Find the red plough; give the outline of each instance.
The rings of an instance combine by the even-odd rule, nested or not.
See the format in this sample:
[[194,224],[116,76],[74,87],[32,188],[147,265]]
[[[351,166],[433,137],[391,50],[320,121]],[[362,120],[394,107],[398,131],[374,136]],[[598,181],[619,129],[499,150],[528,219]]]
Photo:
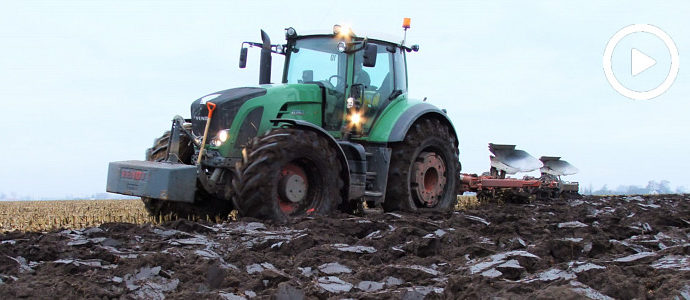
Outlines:
[[[563,181],[560,176],[576,174],[579,170],[559,157],[543,156],[538,160],[523,150],[515,149],[515,145],[503,145],[489,143],[489,149],[492,154],[490,158],[491,166],[489,171],[481,175],[460,173],[461,192],[475,192],[480,199],[497,198],[508,201],[525,201],[532,197],[543,198],[549,198],[578,196],[579,183]],[[522,172],[530,172],[540,168],[541,175],[539,178],[525,176],[521,179],[506,176]]]

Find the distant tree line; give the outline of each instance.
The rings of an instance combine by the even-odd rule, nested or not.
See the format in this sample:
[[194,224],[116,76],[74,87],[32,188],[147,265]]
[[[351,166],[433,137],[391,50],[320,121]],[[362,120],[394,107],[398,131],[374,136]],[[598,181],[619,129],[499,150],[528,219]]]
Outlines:
[[592,186],[583,189],[583,194],[590,195],[620,195],[643,194],[680,194],[687,193],[685,186],[679,186],[674,189],[671,187],[670,182],[666,180],[662,180],[658,182],[651,179],[645,187],[634,185],[621,185],[614,189],[610,189],[605,183],[599,190],[593,190]]

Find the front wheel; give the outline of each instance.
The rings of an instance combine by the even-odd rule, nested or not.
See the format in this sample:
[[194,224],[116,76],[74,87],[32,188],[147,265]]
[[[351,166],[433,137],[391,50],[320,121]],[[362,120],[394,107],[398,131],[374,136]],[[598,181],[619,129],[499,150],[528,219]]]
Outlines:
[[408,211],[444,211],[453,209],[457,202],[458,176],[460,169],[458,154],[457,142],[449,127],[434,119],[422,119],[414,123],[401,143],[394,145],[389,171],[386,195],[383,205],[384,210],[389,211],[399,210]]
[[243,151],[243,160],[237,165],[237,177],[232,181],[236,192],[236,201],[240,215],[271,220],[277,223],[287,223],[290,218],[307,214],[329,214],[342,202],[341,191],[343,182],[340,176],[341,168],[336,151],[326,139],[311,131],[292,128],[280,128],[269,131],[265,135],[253,139]]

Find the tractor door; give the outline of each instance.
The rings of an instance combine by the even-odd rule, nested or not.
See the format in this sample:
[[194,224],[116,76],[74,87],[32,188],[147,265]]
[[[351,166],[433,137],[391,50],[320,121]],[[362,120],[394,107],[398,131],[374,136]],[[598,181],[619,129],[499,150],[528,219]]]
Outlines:
[[407,82],[405,66],[405,58],[402,50],[396,46],[384,44],[377,44],[377,55],[375,67],[367,67],[363,66],[363,51],[360,51],[355,54],[353,84],[362,84],[364,87],[364,93],[360,110],[363,118],[362,133],[366,136],[379,115],[388,104],[398,96],[406,92],[407,88]]

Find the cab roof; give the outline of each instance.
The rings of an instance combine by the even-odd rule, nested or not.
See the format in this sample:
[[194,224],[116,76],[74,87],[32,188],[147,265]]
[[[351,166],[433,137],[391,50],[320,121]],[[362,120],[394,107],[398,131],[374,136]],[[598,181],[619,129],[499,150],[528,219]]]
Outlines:
[[[406,45],[401,45],[402,38],[396,41],[395,37],[391,35],[381,34],[377,34],[372,36],[360,35],[354,35],[353,33],[352,37],[356,40],[361,40],[366,39],[377,43],[388,44],[388,45],[402,48],[408,51],[408,53],[412,49]],[[307,34],[303,34],[299,33],[290,39],[304,39],[309,38],[324,37],[335,38],[338,36],[332,33],[328,34],[321,31],[319,32],[307,32]]]

